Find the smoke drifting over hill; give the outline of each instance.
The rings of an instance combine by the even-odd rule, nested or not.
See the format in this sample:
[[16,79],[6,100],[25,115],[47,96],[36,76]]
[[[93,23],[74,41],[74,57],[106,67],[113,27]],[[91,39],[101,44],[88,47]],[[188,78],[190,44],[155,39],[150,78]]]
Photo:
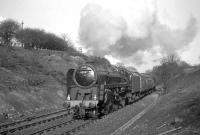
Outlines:
[[177,29],[175,30],[168,27],[168,26],[161,23],[160,22],[157,16],[155,7],[154,10],[146,8],[141,10],[141,12],[137,12],[141,16],[130,18],[134,16],[136,11],[132,10],[133,15],[128,18],[123,16],[114,15],[108,10],[103,9],[100,5],[92,4],[88,4],[82,10],[80,23],[79,34],[80,40],[84,47],[88,49],[91,54],[102,56],[109,55],[124,61],[125,62],[132,61],[133,64],[138,65],[143,64],[144,55],[151,56],[160,54],[161,56],[165,54],[175,53],[176,51],[181,49],[190,44],[193,40],[197,33],[197,23],[195,18],[191,17],[187,25],[184,29]]

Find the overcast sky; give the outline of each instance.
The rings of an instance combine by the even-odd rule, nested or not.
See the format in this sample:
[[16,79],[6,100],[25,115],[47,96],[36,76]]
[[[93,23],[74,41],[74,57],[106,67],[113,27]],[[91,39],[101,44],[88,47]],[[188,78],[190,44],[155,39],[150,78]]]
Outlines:
[[111,63],[121,62],[128,66],[134,66],[141,72],[151,68],[158,63],[158,60],[162,57],[168,54],[176,53],[180,55],[182,59],[191,64],[195,64],[200,63],[200,35],[199,31],[200,25],[200,1],[198,0],[119,0],[43,0],[0,0],[0,20],[4,18],[12,18],[19,22],[24,21],[24,27],[39,28],[60,35],[63,33],[67,33],[72,39],[76,45],[84,48],[91,54],[105,57],[109,59]]

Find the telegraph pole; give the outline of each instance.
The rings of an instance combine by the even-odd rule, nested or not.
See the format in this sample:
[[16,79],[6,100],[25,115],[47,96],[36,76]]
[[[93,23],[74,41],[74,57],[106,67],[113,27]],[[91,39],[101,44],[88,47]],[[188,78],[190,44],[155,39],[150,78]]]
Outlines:
[[[24,36],[23,32],[23,28],[24,22],[22,20],[21,24],[22,32],[22,36]],[[24,49],[24,40],[23,42],[24,37],[22,37],[22,46]]]
[[21,23],[22,27],[22,31],[23,29],[24,22],[22,21]]

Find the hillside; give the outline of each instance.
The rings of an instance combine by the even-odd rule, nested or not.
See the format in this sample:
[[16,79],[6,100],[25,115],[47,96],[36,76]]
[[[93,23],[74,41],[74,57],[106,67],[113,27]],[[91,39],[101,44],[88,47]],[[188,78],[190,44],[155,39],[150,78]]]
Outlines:
[[78,64],[85,62],[87,57],[81,54],[69,53],[62,51],[38,50],[29,50],[21,48],[8,48],[0,46],[0,121],[3,121],[2,113],[8,113],[10,117],[17,117],[23,114],[24,115],[38,111],[47,109],[49,110],[58,108],[62,106],[63,100],[65,100],[66,87],[65,84],[65,77],[66,71],[70,68],[77,67]]
[[167,90],[164,92],[165,94],[161,94],[158,104],[150,111],[128,129],[124,134],[128,135],[133,133],[137,135],[166,135],[164,134],[171,135],[199,135],[200,133],[200,103],[200,71],[199,69],[197,70],[193,70],[192,72],[188,72],[174,78],[169,81],[167,86],[168,86]]

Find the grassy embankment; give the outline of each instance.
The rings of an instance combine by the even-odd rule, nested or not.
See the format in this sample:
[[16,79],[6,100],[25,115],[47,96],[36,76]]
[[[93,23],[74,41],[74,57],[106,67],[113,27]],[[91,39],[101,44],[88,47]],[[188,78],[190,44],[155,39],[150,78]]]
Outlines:
[[[137,135],[162,135],[160,134],[170,132],[167,134],[174,135],[187,135],[200,134],[200,78],[200,70],[198,69],[188,73],[185,73],[170,80],[168,83],[167,93],[161,96],[158,103],[152,110],[139,120],[126,131],[127,135],[133,133]],[[171,131],[174,130],[176,131]]]
[[58,108],[62,106],[63,100],[65,100],[66,86],[65,87],[66,79],[66,71],[70,68],[74,68],[80,63],[84,62],[87,57],[79,53],[66,52],[62,51],[38,50],[29,50],[21,48],[9,48],[0,46],[0,121],[3,121],[2,117],[2,113],[8,113],[10,117],[15,117],[19,116],[23,114],[26,115],[38,111],[48,109],[54,109]]

